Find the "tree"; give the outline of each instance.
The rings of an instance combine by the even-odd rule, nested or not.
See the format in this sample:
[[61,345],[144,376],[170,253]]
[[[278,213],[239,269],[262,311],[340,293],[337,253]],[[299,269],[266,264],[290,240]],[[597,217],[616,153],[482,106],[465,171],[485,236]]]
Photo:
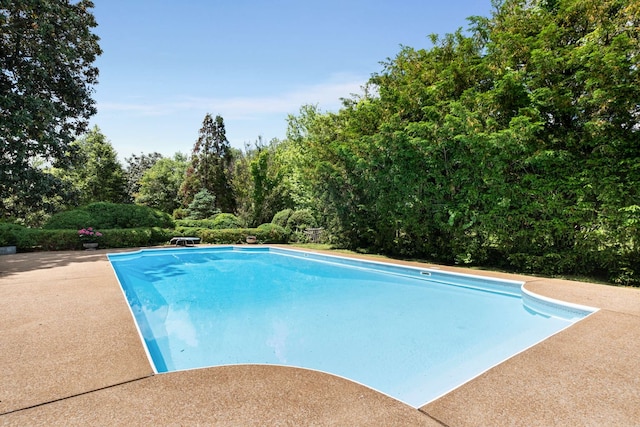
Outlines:
[[216,199],[215,196],[205,189],[203,189],[195,195],[192,202],[188,206],[189,219],[204,219],[209,218],[221,212],[215,207],[216,203]]
[[368,95],[347,100],[340,112],[322,114],[312,107],[304,107],[298,117],[290,118],[289,138],[307,160],[305,171],[319,205],[334,219],[332,231],[349,247],[428,258],[447,263],[479,263],[545,274],[586,274],[606,276],[615,283],[640,283],[639,189],[640,139],[640,29],[638,1],[625,0],[507,0],[493,2],[497,9],[491,18],[473,18],[470,36],[461,31],[441,37],[432,36],[433,47],[428,50],[405,47],[370,80]]
[[73,165],[65,169],[54,169],[52,173],[66,181],[74,189],[77,196],[75,204],[80,205],[100,201],[116,203],[122,203],[129,200],[126,191],[126,182],[123,169],[117,158],[117,154],[111,144],[96,125],[86,134],[75,141],[70,148],[77,152]]
[[136,203],[148,206],[169,213],[181,207],[181,201],[179,195],[179,190],[184,178],[187,167],[187,161],[186,156],[180,153],[176,153],[173,158],[162,158],[156,161],[155,164],[145,171],[142,177],[139,181],[139,190],[135,198]]
[[193,149],[191,164],[187,171],[187,175],[181,191],[186,202],[190,202],[199,190],[206,189],[215,196],[216,207],[224,212],[233,213],[236,209],[236,204],[231,183],[232,163],[232,152],[229,142],[226,137],[226,133],[223,118],[218,115],[213,119],[210,114],[206,114],[196,142]]
[[279,140],[272,140],[270,144],[265,147],[259,145],[250,163],[250,170],[253,183],[253,191],[252,198],[254,205],[253,219],[252,223],[256,226],[265,223],[270,222],[274,215],[283,209],[295,207],[292,198],[292,189],[290,188],[287,173],[287,168],[284,164],[280,163],[278,158],[279,144]]
[[161,154],[157,152],[147,154],[141,153],[138,155],[133,154],[131,157],[125,158],[127,165],[125,172],[126,182],[127,180],[127,193],[132,200],[136,199],[140,190],[141,180],[146,172],[159,160],[163,158]]
[[9,214],[5,200],[11,198],[34,202],[48,191],[50,178],[33,165],[38,157],[59,167],[67,165],[73,151],[70,146],[75,137],[86,130],[89,118],[97,112],[91,95],[98,76],[98,69],[92,64],[101,52],[97,36],[90,31],[98,25],[89,10],[94,4],[87,0],[72,2],[68,0],[3,1],[0,11],[0,213]]

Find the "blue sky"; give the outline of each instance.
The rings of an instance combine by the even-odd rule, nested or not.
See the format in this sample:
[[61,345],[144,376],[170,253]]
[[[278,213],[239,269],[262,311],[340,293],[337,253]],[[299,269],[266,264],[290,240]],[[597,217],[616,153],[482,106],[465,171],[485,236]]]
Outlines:
[[99,112],[90,122],[100,127],[122,159],[133,154],[157,152],[170,157],[176,152],[190,153],[206,113],[223,116],[228,139],[233,147],[241,148],[262,136],[264,141],[286,137],[287,114],[296,114],[303,104],[317,104],[322,111],[338,111],[341,99],[360,92],[360,88],[373,73],[381,71],[380,61],[395,57],[402,45],[420,48],[430,48],[429,33],[444,34],[469,26],[465,18],[474,15],[490,16],[491,0],[326,0],[318,2],[283,0],[259,1],[237,0],[94,0],[94,14],[99,25],[95,30],[101,39],[102,55],[96,62],[101,74],[94,96]]

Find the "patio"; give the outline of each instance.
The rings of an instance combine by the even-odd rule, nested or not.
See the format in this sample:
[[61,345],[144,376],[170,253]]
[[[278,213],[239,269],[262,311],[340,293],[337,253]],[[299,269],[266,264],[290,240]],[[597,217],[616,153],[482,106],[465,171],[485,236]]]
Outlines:
[[498,276],[527,281],[527,289],[552,298],[601,308],[597,313],[532,348],[517,355],[457,389],[418,410],[348,380],[308,370],[271,366],[232,366],[154,375],[125,301],[104,250],[91,251],[31,253],[0,256],[0,364],[4,367],[0,384],[0,425],[196,425],[382,425],[389,426],[568,425],[601,425],[634,426],[640,417],[640,290],[559,280],[493,273],[474,270],[473,274]]

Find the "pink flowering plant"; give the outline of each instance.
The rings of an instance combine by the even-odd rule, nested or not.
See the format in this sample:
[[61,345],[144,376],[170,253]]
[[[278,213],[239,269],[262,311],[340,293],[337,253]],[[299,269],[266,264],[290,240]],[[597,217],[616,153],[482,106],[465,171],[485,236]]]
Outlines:
[[93,243],[97,242],[99,238],[104,234],[90,227],[87,228],[83,228],[78,231],[78,235],[80,239],[83,243]]

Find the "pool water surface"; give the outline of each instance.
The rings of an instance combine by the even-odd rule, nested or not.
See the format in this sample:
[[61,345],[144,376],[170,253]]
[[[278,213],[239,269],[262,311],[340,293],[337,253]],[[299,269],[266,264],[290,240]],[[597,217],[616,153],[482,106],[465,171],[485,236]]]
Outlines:
[[594,309],[548,300],[522,290],[522,283],[351,259],[268,247],[222,247],[148,250],[108,255],[129,304],[155,371],[162,372],[235,364],[268,364],[301,367],[335,374],[363,384],[415,407],[421,406],[471,379],[497,364],[560,331],[592,313]]

